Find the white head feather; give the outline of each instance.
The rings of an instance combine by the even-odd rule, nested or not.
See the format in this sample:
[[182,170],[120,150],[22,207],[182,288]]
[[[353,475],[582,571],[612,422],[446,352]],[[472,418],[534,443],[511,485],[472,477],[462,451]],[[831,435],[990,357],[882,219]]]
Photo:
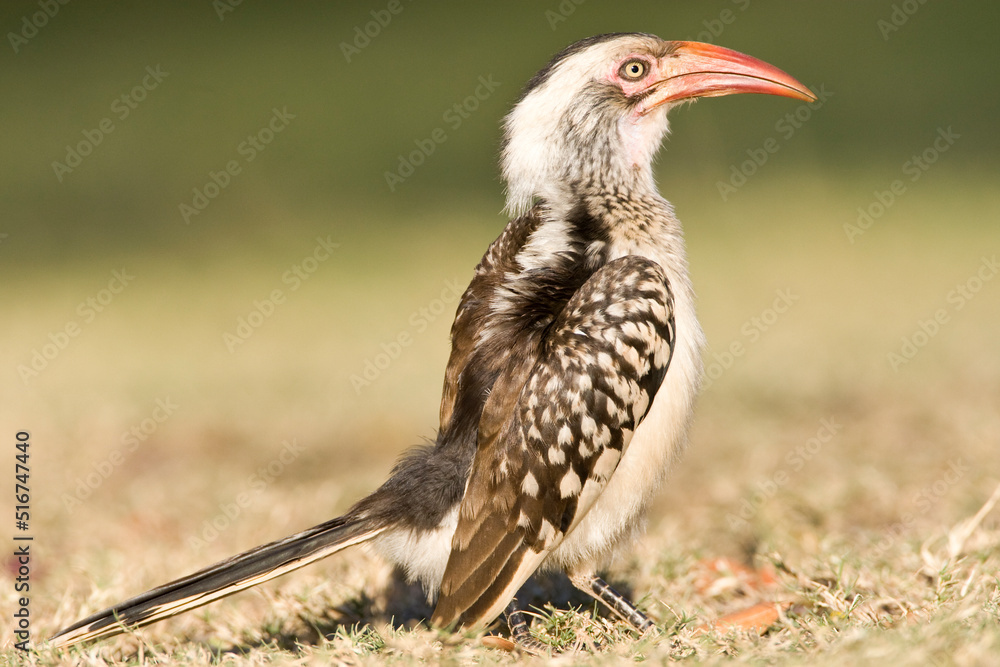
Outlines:
[[610,85],[607,80],[620,60],[633,53],[655,52],[664,43],[654,36],[636,33],[599,37],[576,44],[561,53],[530,83],[526,92],[505,120],[505,141],[502,159],[503,177],[507,184],[507,210],[513,216],[524,214],[538,197],[552,204],[568,200],[569,188],[574,182],[594,177],[594,167],[600,165],[600,176],[611,179],[628,178],[632,184],[654,188],[651,163],[668,129],[665,107],[644,115],[629,114],[606,98]]

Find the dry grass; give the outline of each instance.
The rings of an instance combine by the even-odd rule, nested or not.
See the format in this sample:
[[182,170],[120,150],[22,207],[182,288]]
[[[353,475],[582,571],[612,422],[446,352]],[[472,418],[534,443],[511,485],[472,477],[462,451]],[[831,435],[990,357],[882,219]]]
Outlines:
[[[664,632],[657,640],[642,639],[600,614],[557,579],[537,585],[542,606],[534,630],[557,647],[578,649],[551,660],[568,664],[677,660],[718,664],[990,664],[1000,652],[1000,508],[975,517],[1000,483],[1000,357],[997,353],[999,279],[957,310],[946,296],[1000,246],[995,185],[941,176],[922,184],[853,246],[840,228],[871,195],[867,180],[846,182],[795,174],[796,198],[784,197],[791,179],[739,193],[739,206],[726,207],[706,192],[678,209],[688,224],[693,269],[712,356],[741,341],[745,350],[702,396],[689,455],[678,465],[652,513],[647,538],[609,571],[609,578],[631,589]],[[463,222],[415,220],[412,228],[377,242],[360,232],[339,232],[340,251],[233,355],[220,337],[311,248],[311,232],[268,254],[240,250],[214,262],[182,269],[167,257],[124,258],[136,281],[27,387],[12,374],[1,391],[5,434],[26,427],[33,435],[33,639],[40,639],[84,614],[235,552],[327,519],[380,481],[398,452],[431,432],[446,349],[447,314],[417,333],[408,316],[439,297],[448,279],[466,281],[490,231],[460,231]],[[359,549],[252,591],[128,636],[57,654],[44,649],[25,657],[5,647],[2,658],[23,664],[334,664],[501,663],[541,661],[484,648],[477,637],[443,635],[422,627],[420,594],[396,582],[388,568]],[[81,266],[4,276],[10,291],[0,297],[9,321],[0,341],[3,367],[13,369],[71,317],[78,302],[97,291],[115,266]],[[77,506],[68,507],[66,497],[165,396],[180,407]],[[213,541],[192,542],[279,452],[282,440],[295,438],[305,448]],[[759,602],[780,604],[780,618],[763,633],[700,627]],[[886,356],[940,307],[950,318],[909,363],[893,371]],[[414,339],[372,385],[356,392],[349,379],[402,330]],[[784,288],[800,298],[755,340],[743,333]],[[0,589],[3,609],[14,606],[13,585]],[[446,236],[454,241],[445,254],[435,245]],[[6,623],[0,637],[8,647],[13,634]],[[386,251],[391,261],[369,270]]]

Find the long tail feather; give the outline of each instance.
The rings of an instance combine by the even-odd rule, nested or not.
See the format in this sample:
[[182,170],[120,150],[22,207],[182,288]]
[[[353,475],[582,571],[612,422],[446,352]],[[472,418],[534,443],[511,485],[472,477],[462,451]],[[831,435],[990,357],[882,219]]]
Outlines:
[[197,607],[267,581],[330,555],[344,548],[372,539],[387,527],[366,521],[340,517],[297,534],[253,549],[146,592],[86,618],[60,631],[50,641],[50,646],[59,647],[118,634],[132,628],[138,628]]

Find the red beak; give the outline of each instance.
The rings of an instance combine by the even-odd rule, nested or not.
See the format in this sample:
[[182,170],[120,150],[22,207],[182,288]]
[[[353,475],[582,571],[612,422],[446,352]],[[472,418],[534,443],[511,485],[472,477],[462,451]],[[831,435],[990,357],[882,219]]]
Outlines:
[[649,87],[654,91],[642,102],[641,113],[645,113],[665,103],[701,97],[711,97],[743,93],[757,93],[783,96],[806,101],[815,101],[816,97],[805,86],[783,71],[763,61],[729,49],[709,44],[697,42],[674,41],[675,50],[661,60],[663,77]]

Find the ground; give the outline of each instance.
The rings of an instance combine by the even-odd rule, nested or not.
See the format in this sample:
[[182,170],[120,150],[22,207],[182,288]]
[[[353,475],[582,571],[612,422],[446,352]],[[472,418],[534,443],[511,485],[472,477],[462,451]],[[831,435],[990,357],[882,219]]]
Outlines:
[[[708,341],[705,384],[687,454],[676,466],[651,512],[646,537],[608,570],[608,580],[630,590],[662,631],[657,638],[639,638],[555,581],[541,582],[535,633],[564,651],[553,658],[532,658],[485,646],[480,636],[433,632],[418,622],[426,603],[371,554],[356,548],[263,587],[125,636],[55,654],[39,642],[62,626],[130,595],[250,547],[328,519],[379,483],[400,451],[432,436],[451,314],[476,261],[499,228],[480,214],[497,208],[461,201],[455,215],[422,214],[390,232],[362,218],[328,236],[315,221],[288,224],[269,249],[236,245],[231,252],[187,258],[156,254],[4,272],[2,362],[9,376],[1,394],[6,438],[23,429],[31,432],[31,631],[38,653],[16,653],[10,621],[0,631],[4,661],[31,665],[180,664],[275,665],[559,662],[605,664],[643,661],[724,664],[990,664],[1000,652],[1000,509],[992,506],[1000,479],[1000,374],[997,260],[1000,203],[993,180],[969,174],[931,174],[886,213],[857,229],[859,211],[876,200],[881,174],[783,173],[722,201],[708,182],[697,195],[674,200],[687,227],[692,271]],[[36,376],[19,370],[53,340],[65,340]],[[2,608],[14,610],[16,562],[6,557]],[[57,335],[73,321],[80,331],[66,340]],[[109,301],[91,315],[82,302]],[[543,606],[547,594],[561,606]]]

